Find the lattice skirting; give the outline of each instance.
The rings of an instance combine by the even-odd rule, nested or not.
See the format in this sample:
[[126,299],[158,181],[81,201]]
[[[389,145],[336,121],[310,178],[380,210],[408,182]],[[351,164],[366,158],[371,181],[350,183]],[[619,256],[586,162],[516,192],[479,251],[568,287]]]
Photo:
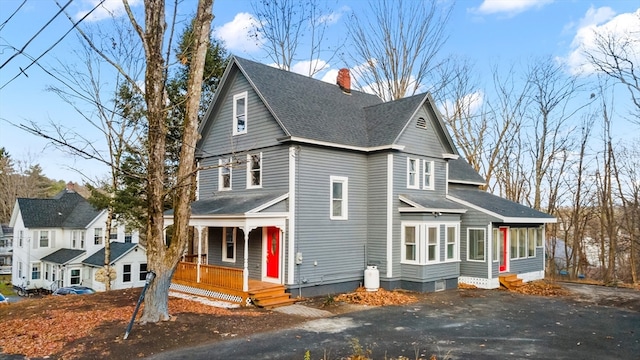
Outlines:
[[492,289],[499,288],[499,279],[491,279],[472,277],[466,277],[462,276],[458,278],[458,282],[477,286],[475,287],[486,289]]
[[[192,287],[184,285],[179,284],[171,283],[170,288],[172,290],[178,291],[195,295],[219,299],[225,301],[233,302],[238,303],[242,303],[242,297],[236,295],[232,295],[220,292]],[[247,297],[247,302],[246,306],[250,304],[250,301]]]

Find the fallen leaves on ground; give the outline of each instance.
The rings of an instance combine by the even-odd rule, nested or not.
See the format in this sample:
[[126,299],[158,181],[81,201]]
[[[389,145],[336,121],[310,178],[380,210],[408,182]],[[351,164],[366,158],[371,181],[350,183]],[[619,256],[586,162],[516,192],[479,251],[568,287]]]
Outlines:
[[408,304],[419,301],[416,297],[403,291],[387,291],[381,288],[376,291],[368,291],[363,287],[359,287],[355,292],[338,295],[334,300],[355,304],[375,306],[396,305]]
[[458,285],[458,289],[477,289],[477,286],[472,284],[460,283],[459,281]]
[[[123,333],[134,312],[134,303],[130,306],[117,306],[113,304],[103,303],[89,305],[88,296],[100,296],[96,294],[63,297],[49,296],[45,298],[23,300],[27,308],[21,307],[27,311],[31,308],[27,302],[48,302],[48,309],[40,313],[34,313],[12,314],[15,304],[3,308],[12,319],[6,319],[3,312],[2,330],[0,334],[0,347],[3,353],[12,354],[22,354],[29,358],[50,356],[61,352],[66,344],[91,335],[94,330],[104,323],[117,322],[122,323]],[[230,315],[253,316],[258,316],[262,314],[246,311],[233,311],[226,309],[209,306],[195,301],[177,298],[169,298],[169,314],[191,313],[208,314],[226,316]],[[138,319],[142,315],[143,304],[138,313]],[[44,304],[40,303],[38,309]]]
[[542,280],[525,283],[521,286],[515,288],[510,291],[528,295],[549,296],[562,296],[570,294],[568,291],[557,284]]

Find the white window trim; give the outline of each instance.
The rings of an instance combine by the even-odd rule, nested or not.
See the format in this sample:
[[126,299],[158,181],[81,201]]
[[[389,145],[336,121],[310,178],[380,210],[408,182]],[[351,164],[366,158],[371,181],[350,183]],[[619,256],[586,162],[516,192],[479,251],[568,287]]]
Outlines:
[[[232,190],[233,180],[233,168],[231,164],[231,158],[227,159],[218,159],[218,191],[228,191]],[[228,167],[229,171],[229,187],[227,188],[223,187],[223,169]]]
[[18,236],[19,246],[21,249],[24,245],[24,230],[19,230]]
[[[246,176],[247,180],[246,188],[251,189],[262,188],[263,174],[263,161],[262,152],[256,154],[247,154],[247,172]],[[252,173],[253,169],[252,164],[253,166],[252,157],[254,155],[258,155],[259,157],[260,166],[259,181],[259,185],[252,185]]]
[[[420,163],[419,159],[415,158],[407,157],[407,167],[406,174],[407,178],[406,182],[407,188],[412,189],[419,189],[420,187],[420,175],[419,177],[420,171]],[[411,185],[411,179],[412,175],[410,172],[411,167],[410,165],[412,161],[415,161],[416,168],[413,177],[415,181],[415,185]]]
[[[531,238],[531,231],[533,231],[535,237],[539,236],[538,235],[537,232],[537,228],[527,228],[527,251],[526,249],[527,254],[527,258],[535,258],[537,254],[537,249],[536,247],[537,239],[533,240]],[[529,255],[529,250],[532,246],[533,250],[533,255]]]
[[[133,264],[129,263],[126,263],[122,264],[122,277],[121,279],[123,284],[127,284],[133,282],[133,277],[134,279],[133,273],[134,275],[133,268]],[[129,280],[127,281],[125,281],[124,276],[126,274],[124,270],[127,265],[129,266],[129,273],[128,271],[129,276]]]
[[[466,250],[467,255],[466,259],[470,262],[477,262],[482,263],[486,261],[487,259],[487,229],[485,228],[467,228],[467,252]],[[470,237],[469,235],[471,230],[476,230],[483,231],[484,235],[484,259],[482,260],[471,259],[469,255],[470,255]]]
[[[102,245],[104,242],[104,229],[101,227],[97,228],[94,228],[93,245]],[[96,230],[100,229],[99,241],[100,242],[96,243],[96,239],[98,235],[96,234]]]
[[[330,176],[329,199],[330,197],[329,210],[330,220],[348,220],[348,177],[334,176]],[[333,195],[333,183],[341,183],[342,185],[341,216],[333,216],[333,204],[334,200]]]
[[[423,264],[433,264],[441,262],[440,257],[441,237],[440,230],[440,223],[424,223],[424,231],[422,232],[424,237],[424,259]],[[428,252],[430,244],[428,237],[430,228],[436,228],[435,260],[428,260]]]
[[[423,185],[422,189],[427,190],[434,190],[434,178],[435,180],[434,172],[434,161],[426,160],[422,160],[423,166],[423,170],[422,175]],[[431,169],[430,170],[429,174],[425,173],[427,169]],[[428,177],[428,182],[427,179],[427,175]],[[429,185],[426,184],[428,183]]]
[[[443,223],[444,227],[444,240],[445,252],[443,262],[455,262],[460,261],[460,224],[456,222],[457,223]],[[450,259],[447,258],[447,250],[448,246],[447,237],[447,232],[448,228],[455,228],[454,258]]]
[[[248,94],[245,90],[245,92],[240,93],[233,96],[233,130],[232,135],[239,135],[247,133],[248,123],[248,116],[247,112],[248,106],[247,107],[248,102],[247,97]],[[244,98],[244,106],[245,126],[242,131],[238,131],[237,114],[237,100]]]
[[[81,285],[83,277],[82,279],[83,272],[81,268],[70,268],[69,271],[69,285]],[[74,270],[78,270],[78,277],[77,277],[79,281],[77,284],[73,284],[72,281],[73,278],[72,273]]]
[[[52,246],[52,231],[46,230],[40,230],[39,232],[38,230],[38,235],[37,244],[38,244],[37,248],[51,248]],[[47,235],[47,246],[42,246],[41,243],[42,235],[46,233]]]
[[[401,227],[401,263],[406,264],[420,265],[420,256],[421,250],[420,246],[421,232],[420,222],[402,222]],[[416,229],[415,234],[415,250],[416,260],[406,260],[406,244],[405,242],[406,238],[406,233],[405,229],[408,227],[413,227]]]
[[[236,263],[237,241],[237,228],[233,227],[224,227],[222,235],[222,262],[229,262]],[[233,248],[233,254],[232,258],[228,258],[226,242],[227,236],[227,231],[232,230]]]

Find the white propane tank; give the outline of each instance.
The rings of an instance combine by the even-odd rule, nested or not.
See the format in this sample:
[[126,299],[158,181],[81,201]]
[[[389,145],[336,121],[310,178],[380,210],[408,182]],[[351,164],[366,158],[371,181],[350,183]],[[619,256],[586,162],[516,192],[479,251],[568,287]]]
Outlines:
[[364,283],[366,291],[372,291],[370,292],[378,291],[380,285],[379,276],[379,272],[376,266],[367,266],[364,275]]

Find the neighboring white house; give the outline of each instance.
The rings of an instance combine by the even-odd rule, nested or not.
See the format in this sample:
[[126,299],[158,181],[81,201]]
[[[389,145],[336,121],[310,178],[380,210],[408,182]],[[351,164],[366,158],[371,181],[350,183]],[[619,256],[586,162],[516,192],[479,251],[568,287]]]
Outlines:
[[[116,278],[112,283],[112,289],[117,289],[143,286],[145,281],[137,281],[146,275],[146,250],[138,244],[138,232],[115,223],[109,240],[105,238],[107,210],[97,210],[85,199],[74,190],[74,185],[70,182],[65,189],[50,199],[38,199],[18,198],[14,207],[10,224],[13,228],[13,252],[12,283],[16,286],[51,289],[64,286],[79,285],[89,286],[99,290],[104,290],[104,285],[94,280],[96,269],[104,265],[104,241],[110,241],[112,248],[111,264],[117,269]],[[102,261],[97,260],[102,253]]]
[[2,224],[0,227],[0,275],[6,275],[11,274],[12,254],[13,230],[9,226]]

